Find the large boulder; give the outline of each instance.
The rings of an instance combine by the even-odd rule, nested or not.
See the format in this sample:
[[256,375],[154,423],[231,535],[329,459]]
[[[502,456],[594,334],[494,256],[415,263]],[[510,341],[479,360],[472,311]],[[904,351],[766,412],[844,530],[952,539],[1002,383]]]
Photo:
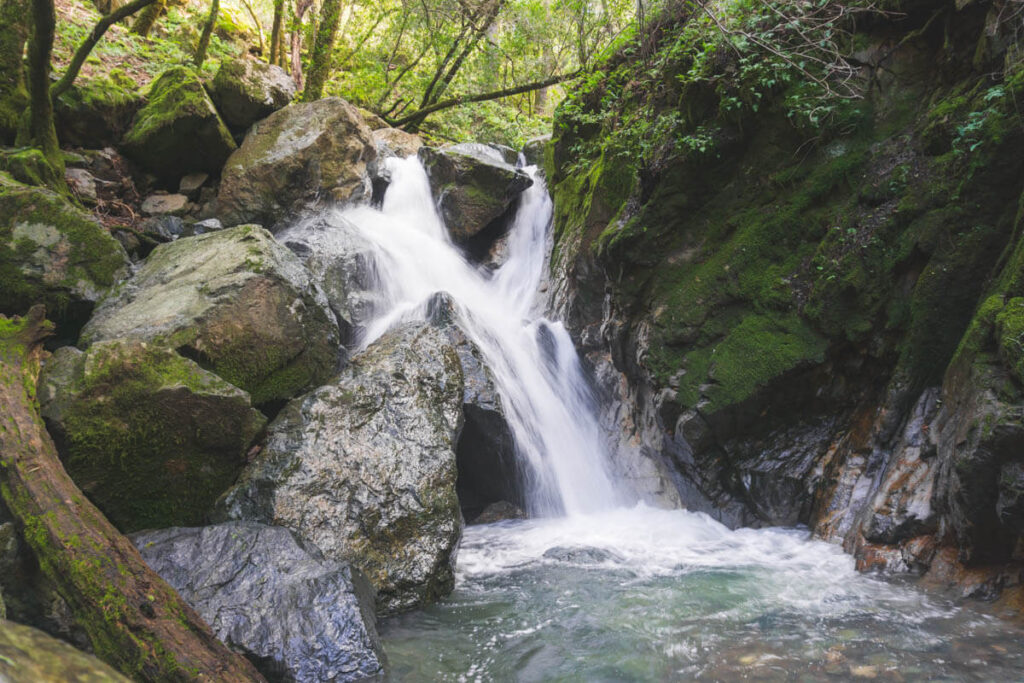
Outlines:
[[361,681],[383,674],[384,654],[376,631],[373,591],[362,575],[344,563],[324,559],[317,549],[302,546],[288,529],[244,522],[231,522],[202,528],[174,528],[136,533],[131,537],[148,565],[173,587],[209,623],[217,637],[233,649],[247,655],[268,679],[279,681],[326,682]]
[[0,681],[7,683],[36,683],[42,681],[67,681],[79,683],[130,683],[128,679],[98,659],[36,629],[0,619]]
[[157,247],[134,276],[101,304],[82,333],[82,344],[125,337],[147,340],[179,351],[231,383],[249,392],[255,405],[289,398],[328,379],[336,370],[339,342],[338,325],[323,295],[297,257],[259,226],[248,225],[182,239]]
[[533,181],[529,176],[506,162],[500,152],[486,145],[464,143],[439,149],[424,147],[418,152],[430,178],[432,192],[450,234],[456,242],[465,242],[504,214],[516,199]]
[[331,557],[351,562],[365,574],[378,592],[378,609],[388,612],[415,607],[443,596],[453,588],[455,554],[463,525],[456,493],[456,440],[462,426],[463,379],[458,355],[443,331],[432,325],[408,324],[382,337],[360,356],[332,383],[291,402],[270,426],[266,445],[233,488],[218,502],[217,518],[253,520],[287,527]]
[[326,98],[315,102],[290,105],[272,114],[252,127],[240,148],[229,159],[224,169],[217,202],[217,215],[228,225],[255,221],[274,230],[286,219],[320,202],[342,202],[369,199],[371,191],[366,166],[376,158],[376,144],[359,111],[347,102],[337,98]]
[[274,112],[288,105],[295,96],[296,88],[293,80],[281,67],[252,59],[228,59],[223,61],[216,75],[210,84],[210,94],[227,124],[234,128],[244,130]]
[[0,173],[0,314],[23,314],[35,303],[44,303],[51,318],[84,322],[100,297],[128,272],[128,258],[123,248],[97,221],[56,193],[42,188],[25,186]]
[[116,340],[94,343],[85,353],[71,347],[60,348],[45,366],[40,381],[39,395],[42,414],[55,438],[69,475],[117,527],[124,531],[165,526],[198,524],[217,497],[232,484],[244,465],[248,449],[265,424],[265,418],[251,406],[248,394],[171,350],[136,340]]
[[117,144],[128,129],[136,113],[145,102],[134,81],[115,69],[107,76],[101,76],[87,80],[79,79],[54,102],[55,122],[59,138],[63,144],[94,148]]
[[130,129],[124,138],[122,148],[127,156],[158,177],[163,183],[176,187],[179,179],[188,173],[198,171],[217,174],[236,147],[235,143],[198,77],[192,70],[179,65],[167,70],[154,81],[149,90],[147,103],[136,115]]

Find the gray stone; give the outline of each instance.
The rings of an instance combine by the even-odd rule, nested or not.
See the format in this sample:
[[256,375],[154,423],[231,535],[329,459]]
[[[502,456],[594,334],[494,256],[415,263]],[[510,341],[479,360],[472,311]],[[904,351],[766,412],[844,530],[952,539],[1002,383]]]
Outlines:
[[293,396],[328,379],[336,369],[339,343],[338,326],[323,294],[296,256],[258,226],[243,225],[158,246],[129,281],[101,304],[82,333],[82,344],[125,337],[141,339],[177,350],[249,393],[256,405]]
[[87,204],[95,204],[97,200],[97,192],[96,181],[90,173],[80,168],[67,168],[65,171],[65,179],[69,187],[77,198]]
[[348,561],[363,572],[378,591],[378,609],[389,612],[415,607],[440,598],[453,588],[455,554],[463,525],[456,493],[456,440],[462,425],[463,380],[458,355],[444,331],[428,324],[409,324],[386,334],[345,368],[335,381],[291,402],[270,426],[266,445],[235,485],[218,503],[215,518],[242,519],[287,526],[306,542],[315,544],[329,557]]
[[222,230],[224,227],[221,221],[215,218],[210,218],[194,223],[191,227],[193,235],[200,235],[210,232]]
[[144,219],[139,225],[140,232],[153,237],[155,239],[162,242],[174,240],[187,234],[187,229],[184,221],[181,217],[170,215],[157,215]]
[[450,234],[456,242],[465,242],[504,214],[521,192],[534,182],[527,174],[506,163],[500,152],[486,145],[465,143],[438,149],[423,147],[418,154],[428,171],[432,192]]
[[225,121],[233,128],[243,130],[274,112],[288,105],[295,96],[296,90],[294,81],[281,67],[258,60],[241,58],[224,60],[210,85],[211,95]]
[[173,215],[180,216],[187,212],[189,205],[188,198],[182,194],[158,194],[149,196],[141,203],[141,209],[143,213],[150,215]]
[[420,137],[402,130],[388,127],[373,130],[372,134],[377,146],[378,155],[383,157],[392,156],[403,158],[414,155],[424,146]]
[[315,102],[294,104],[274,113],[251,128],[242,145],[228,160],[224,168],[217,201],[217,216],[227,224],[255,222],[276,231],[284,220],[320,203],[369,200],[371,192],[366,166],[376,158],[376,143],[358,111],[352,105],[338,98],[326,98]]
[[525,158],[527,165],[532,165],[543,166],[545,149],[550,144],[552,135],[548,134],[528,140],[524,145],[522,152]]
[[360,573],[341,562],[324,559],[318,550],[301,546],[288,529],[245,522],[231,522],[201,528],[174,528],[136,533],[131,536],[147,564],[171,585],[212,628],[217,637],[233,649],[245,653],[269,679],[281,681],[362,681],[383,675],[384,655],[376,630],[372,589]]
[[186,196],[191,200],[195,200],[199,197],[200,191],[209,178],[209,174],[205,173],[191,173],[184,176],[179,183],[179,193]]

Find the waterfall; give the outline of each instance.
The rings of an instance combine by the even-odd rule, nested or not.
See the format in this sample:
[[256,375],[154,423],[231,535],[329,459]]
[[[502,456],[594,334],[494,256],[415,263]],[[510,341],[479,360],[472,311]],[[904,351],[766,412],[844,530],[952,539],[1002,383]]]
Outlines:
[[552,205],[543,180],[534,167],[527,168],[535,183],[523,193],[508,238],[507,260],[492,272],[468,262],[452,242],[436,210],[425,171],[416,157],[405,159],[387,159],[391,181],[380,209],[364,206],[343,210],[340,221],[369,243],[374,293],[373,311],[358,345],[363,349],[398,323],[427,318],[427,304],[437,292],[446,292],[453,301],[459,325],[479,349],[493,376],[516,445],[529,513],[536,515],[577,514],[611,508],[622,502],[607,471],[607,455],[596,416],[593,396],[570,338],[562,323],[539,316],[537,295],[546,264]]

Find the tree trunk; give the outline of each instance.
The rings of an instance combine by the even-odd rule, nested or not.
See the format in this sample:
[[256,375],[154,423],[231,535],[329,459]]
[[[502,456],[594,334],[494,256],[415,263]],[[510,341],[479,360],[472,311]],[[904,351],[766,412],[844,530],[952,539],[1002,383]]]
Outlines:
[[23,113],[29,102],[24,70],[24,48],[29,35],[29,6],[27,0],[0,0],[0,144],[9,144],[13,143]]
[[269,64],[276,65],[279,63],[283,40],[283,28],[284,0],[274,0],[273,9],[273,17],[270,44],[270,53],[268,59]]
[[25,318],[0,319],[0,405],[4,406],[4,425],[0,432],[0,492],[40,567],[72,609],[77,622],[86,630],[97,655],[135,680],[160,681],[263,681],[262,677],[245,658],[229,651],[190,607],[144,563],[136,548],[91,504],[69,478],[44,427],[35,402],[35,388],[43,352],[41,342],[51,332],[41,306],[34,307]]
[[212,0],[209,14],[198,43],[193,62],[197,69],[201,68],[206,56],[209,44],[219,11],[219,0]]
[[311,102],[321,98],[324,85],[330,73],[331,60],[335,39],[341,16],[341,0],[324,0],[322,8],[320,26],[317,31],[306,79],[306,83],[301,99],[305,102]]
[[64,162],[59,147],[55,127],[52,101],[50,95],[50,62],[56,22],[54,0],[32,0],[32,12],[33,28],[29,44],[29,77],[28,84],[30,100],[30,106],[28,126],[28,136],[30,144],[39,148],[55,171],[55,175],[63,182],[64,170]]
[[131,30],[135,33],[144,37],[147,37],[158,19],[166,7],[166,0],[157,0],[153,4],[149,5],[137,18],[133,25]]

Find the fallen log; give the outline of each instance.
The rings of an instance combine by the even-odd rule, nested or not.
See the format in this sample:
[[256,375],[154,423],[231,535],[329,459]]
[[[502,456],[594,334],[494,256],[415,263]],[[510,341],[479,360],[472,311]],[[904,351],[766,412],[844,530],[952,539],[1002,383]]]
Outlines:
[[88,501],[66,473],[39,415],[34,393],[43,352],[41,343],[52,330],[40,305],[35,307],[23,318],[0,318],[0,439],[0,494],[47,577],[53,582],[90,639],[96,655],[133,679],[151,681],[264,681],[253,665],[218,641],[207,624],[177,593],[145,564],[135,547]]

